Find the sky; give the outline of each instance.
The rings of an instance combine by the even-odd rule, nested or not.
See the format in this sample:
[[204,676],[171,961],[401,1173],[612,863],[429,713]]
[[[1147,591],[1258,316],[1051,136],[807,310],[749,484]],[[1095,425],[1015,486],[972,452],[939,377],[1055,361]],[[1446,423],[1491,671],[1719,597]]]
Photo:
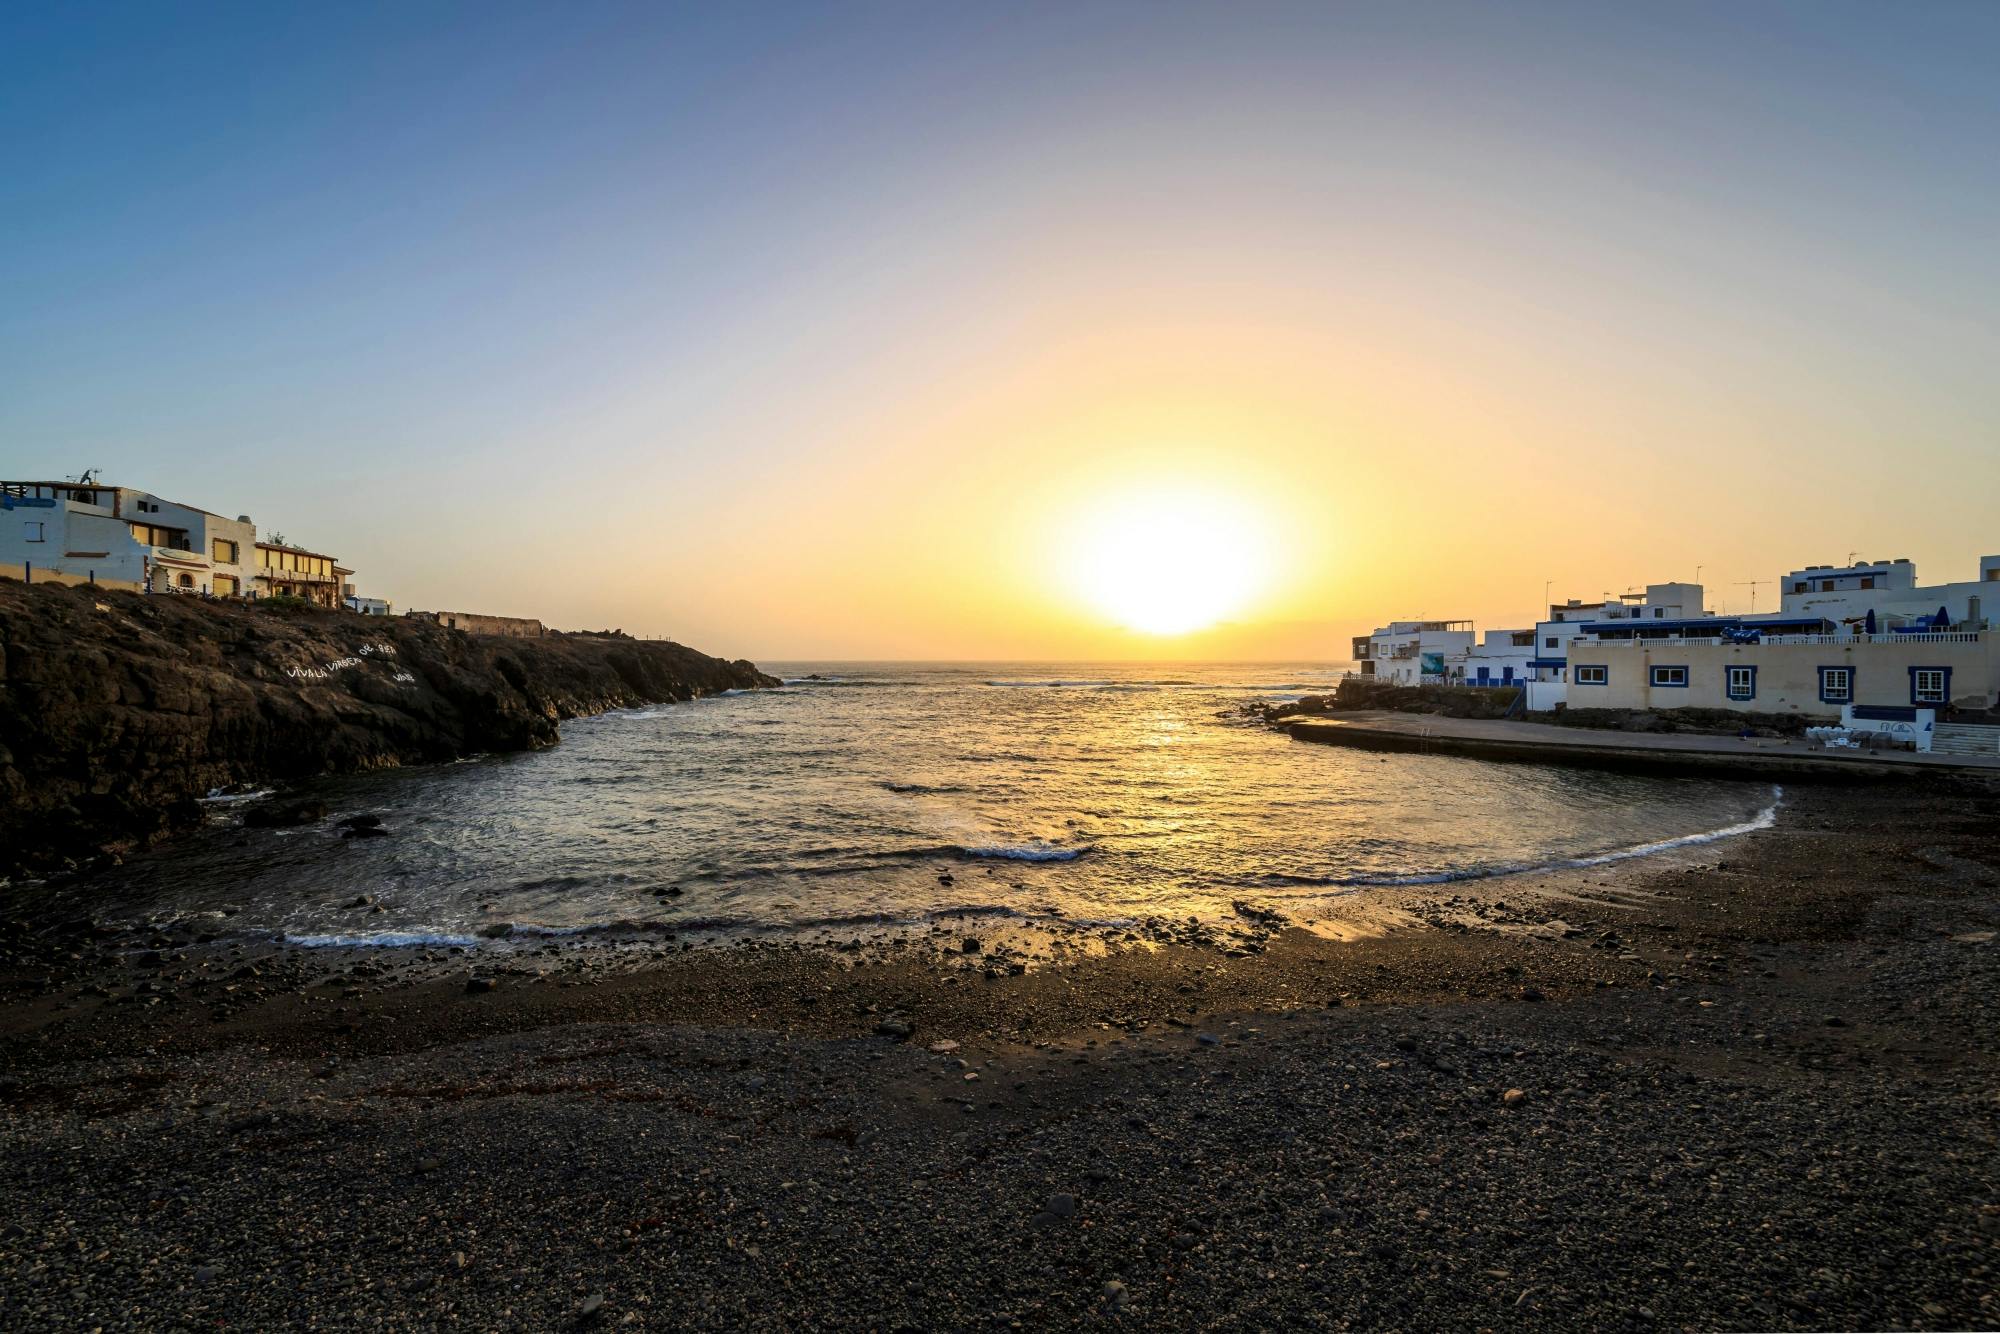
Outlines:
[[1544,595],[1589,597],[1702,573],[1713,610],[1772,609],[1776,576],[1801,564],[1909,556],[1927,582],[1963,578],[2000,542],[2000,5],[1531,4],[121,5],[21,3],[0,9],[0,477],[100,475],[260,524],[355,567],[360,590],[407,608],[456,608],[675,637],[713,652],[771,659],[1345,659],[1349,634],[1411,616],[1524,624]]

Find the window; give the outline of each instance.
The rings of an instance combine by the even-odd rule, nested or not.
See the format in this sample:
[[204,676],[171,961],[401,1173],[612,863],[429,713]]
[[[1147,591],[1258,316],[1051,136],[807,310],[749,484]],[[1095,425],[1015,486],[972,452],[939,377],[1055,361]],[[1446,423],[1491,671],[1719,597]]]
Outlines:
[[189,573],[182,573],[177,576],[178,586],[185,589],[192,589],[195,585],[195,581],[193,575]]
[[236,596],[241,588],[237,577],[217,574],[213,581],[215,593],[220,596]]
[[1821,591],[1826,592],[1831,592],[1835,590],[1836,586],[1836,581],[1832,579],[1824,579],[1821,583]]
[[1544,647],[1553,649],[1558,647],[1559,641],[1557,637],[1551,636],[1544,639]]
[[134,540],[143,545],[180,550],[191,550],[186,530],[156,525],[132,523],[130,527]]
[[1948,702],[1950,690],[1950,669],[1939,667],[1912,667],[1910,671],[1911,679],[1911,703],[1918,705],[1930,704],[1934,705]]
[[1656,666],[1651,667],[1650,681],[1653,687],[1686,687],[1688,683],[1688,669],[1684,666]]
[[216,562],[228,564],[238,564],[238,543],[224,539],[216,538],[212,540],[212,557]]
[[1807,592],[1809,588],[1808,582],[1803,581],[1795,581],[1793,589],[1794,593],[1798,593],[1802,594]]
[[1664,607],[1655,607],[1653,610],[1653,615],[1655,619],[1662,619],[1664,616]]
[[1601,665],[1588,666],[1580,664],[1574,668],[1574,683],[1581,685],[1608,685],[1608,667]]
[[45,523],[40,521],[24,521],[24,540],[29,543],[40,543],[45,541]]
[[1862,576],[1859,581],[1859,587],[1862,589],[1873,589],[1875,586],[1875,580],[1873,576]]
[[1730,700],[1750,700],[1755,698],[1757,666],[1732,666],[1727,667],[1726,695]]
[[1845,667],[1820,667],[1819,672],[1820,702],[1845,704],[1853,700],[1853,670]]

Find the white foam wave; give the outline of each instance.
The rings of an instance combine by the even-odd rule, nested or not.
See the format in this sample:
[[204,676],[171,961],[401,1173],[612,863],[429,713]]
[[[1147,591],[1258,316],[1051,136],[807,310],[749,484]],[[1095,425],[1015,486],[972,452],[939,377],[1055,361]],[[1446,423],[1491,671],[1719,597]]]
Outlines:
[[204,804],[226,805],[258,800],[271,795],[274,789],[262,788],[242,792],[230,793],[218,788],[210,790],[204,797],[197,799]]
[[456,933],[417,931],[383,931],[370,933],[285,934],[282,939],[285,944],[307,948],[369,947],[453,946],[470,947],[480,944],[480,937]]
[[1570,860],[1561,865],[1572,867],[1597,865],[1649,855],[1681,847],[1701,845],[1771,828],[1775,825],[1778,811],[1782,803],[1783,791],[1781,786],[1774,785],[1772,801],[1748,821],[1708,831],[1645,844],[1594,856]]
[[1327,885],[1347,887],[1393,887],[1443,883],[1604,865],[1649,856],[1679,848],[1703,845],[1774,827],[1784,794],[1781,786],[1773,785],[1771,802],[1747,821],[1713,829],[1587,856],[1542,863],[1476,868],[1458,871],[1428,872],[1398,876],[1366,877],[1325,881]]
[[967,856],[977,858],[991,858],[1039,862],[1072,861],[1091,850],[1087,847],[1064,847],[1041,842],[1020,845],[987,845],[961,846],[959,851]]

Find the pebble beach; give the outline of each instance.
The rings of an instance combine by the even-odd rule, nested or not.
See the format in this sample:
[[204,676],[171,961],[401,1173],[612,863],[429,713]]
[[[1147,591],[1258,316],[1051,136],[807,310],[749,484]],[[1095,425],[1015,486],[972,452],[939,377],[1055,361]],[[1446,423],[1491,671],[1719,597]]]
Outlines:
[[1791,791],[1773,829],[1612,865],[1399,889],[1348,921],[1245,920],[1237,931],[1094,931],[1003,937],[974,921],[819,945],[793,941],[637,950],[575,940],[497,956],[432,950],[313,950],[181,933],[109,938],[88,922],[36,920],[22,886],[8,891],[7,1005],[0,1021],[0,1189],[13,1204],[0,1236],[0,1300],[27,1327],[710,1327],[1138,1324],[1449,1328],[1990,1328],[2000,1219],[2000,1075],[1985,1044],[2000,975],[1996,795],[1975,784]]

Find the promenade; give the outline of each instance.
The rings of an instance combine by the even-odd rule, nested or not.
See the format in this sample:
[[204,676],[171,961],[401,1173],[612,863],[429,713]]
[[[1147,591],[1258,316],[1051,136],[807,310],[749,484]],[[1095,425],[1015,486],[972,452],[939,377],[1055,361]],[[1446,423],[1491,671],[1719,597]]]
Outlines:
[[1716,773],[1740,772],[1746,776],[1791,776],[1863,781],[1903,776],[1939,776],[1956,772],[2000,776],[2000,757],[1961,756],[1897,751],[1825,750],[1799,738],[1752,738],[1684,733],[1634,733],[1564,727],[1540,722],[1471,719],[1382,711],[1359,711],[1332,716],[1293,718],[1279,724],[1297,740],[1387,752],[1452,754],[1498,761],[1569,764],[1632,770]]

